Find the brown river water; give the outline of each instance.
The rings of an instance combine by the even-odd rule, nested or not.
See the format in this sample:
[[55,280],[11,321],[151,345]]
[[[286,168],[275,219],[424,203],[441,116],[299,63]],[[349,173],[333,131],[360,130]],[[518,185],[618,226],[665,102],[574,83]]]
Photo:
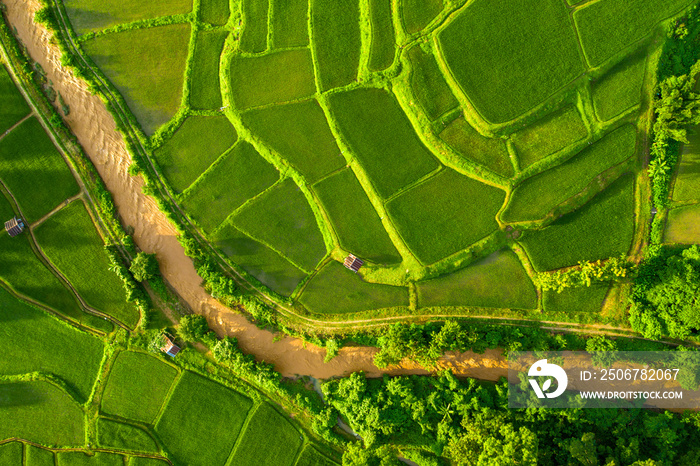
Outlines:
[[[65,119],[92,161],[112,194],[119,214],[125,224],[134,227],[134,241],[143,251],[156,254],[163,276],[194,312],[205,315],[211,327],[220,335],[236,336],[242,350],[274,365],[277,371],[288,377],[304,375],[324,379],[363,370],[368,376],[418,374],[427,374],[431,372],[408,360],[384,370],[378,368],[371,362],[377,349],[369,347],[344,347],[330,363],[323,363],[326,350],[287,336],[275,341],[276,333],[260,329],[245,318],[217,302],[203,288],[193,264],[176,238],[176,231],[151,198],[142,193],[143,179],[129,175],[130,155],[112,117],[99,97],[92,95],[84,82],[60,65],[60,50],[50,42],[50,34],[44,27],[33,22],[34,13],[42,6],[34,0],[1,0],[6,6],[9,23],[16,28],[18,37],[27,48],[32,58],[42,66],[53,85],[70,108],[70,113]],[[507,363],[499,350],[489,350],[484,354],[468,353],[448,353],[438,362],[438,367],[451,369],[458,376],[494,380],[507,375]]]

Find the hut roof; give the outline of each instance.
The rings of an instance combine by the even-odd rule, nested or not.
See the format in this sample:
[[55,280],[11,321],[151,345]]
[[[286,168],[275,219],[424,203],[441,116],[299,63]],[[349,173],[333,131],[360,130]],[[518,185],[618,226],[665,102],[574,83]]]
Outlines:
[[358,272],[361,267],[364,263],[363,261],[352,254],[350,254],[345,258],[344,262],[344,266],[350,270],[351,270],[356,273]]
[[24,230],[25,226],[23,220],[20,218],[15,217],[5,223],[5,228],[8,233],[12,238],[20,234]]
[[179,353],[181,349],[180,347],[174,344],[168,336],[165,336],[165,341],[162,347],[160,348],[162,352],[166,353],[167,354],[172,357],[173,357]]

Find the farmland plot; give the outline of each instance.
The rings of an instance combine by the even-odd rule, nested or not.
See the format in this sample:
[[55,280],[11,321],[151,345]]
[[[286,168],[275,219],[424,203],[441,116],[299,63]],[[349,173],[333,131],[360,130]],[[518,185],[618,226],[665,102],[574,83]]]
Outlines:
[[139,0],[121,0],[117,2],[106,2],[102,0],[64,0],[64,4],[71,22],[78,33],[83,34],[89,32],[94,32],[120,24],[166,16],[189,13],[192,9],[193,0],[160,0],[156,2],[151,2]]

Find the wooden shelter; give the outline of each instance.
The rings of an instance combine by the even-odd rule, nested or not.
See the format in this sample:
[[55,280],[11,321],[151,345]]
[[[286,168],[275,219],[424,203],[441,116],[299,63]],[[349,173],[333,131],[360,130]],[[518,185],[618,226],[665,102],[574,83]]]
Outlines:
[[363,261],[352,254],[350,254],[345,258],[344,262],[344,266],[350,270],[356,273],[357,273],[364,263]]
[[15,216],[14,218],[6,222],[5,223],[5,228],[8,233],[12,238],[18,235],[23,232],[25,227],[24,223],[22,219]]
[[164,341],[163,346],[161,346],[160,350],[169,356],[174,357],[180,352],[181,348],[175,344],[172,340],[168,335],[164,335]]

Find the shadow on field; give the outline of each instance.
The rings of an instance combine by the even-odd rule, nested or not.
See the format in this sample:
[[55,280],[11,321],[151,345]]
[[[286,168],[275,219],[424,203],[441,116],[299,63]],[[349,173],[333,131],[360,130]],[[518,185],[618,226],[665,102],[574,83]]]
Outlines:
[[33,405],[42,403],[44,400],[44,395],[30,383],[26,382],[16,383],[0,384],[0,409],[21,406]]

